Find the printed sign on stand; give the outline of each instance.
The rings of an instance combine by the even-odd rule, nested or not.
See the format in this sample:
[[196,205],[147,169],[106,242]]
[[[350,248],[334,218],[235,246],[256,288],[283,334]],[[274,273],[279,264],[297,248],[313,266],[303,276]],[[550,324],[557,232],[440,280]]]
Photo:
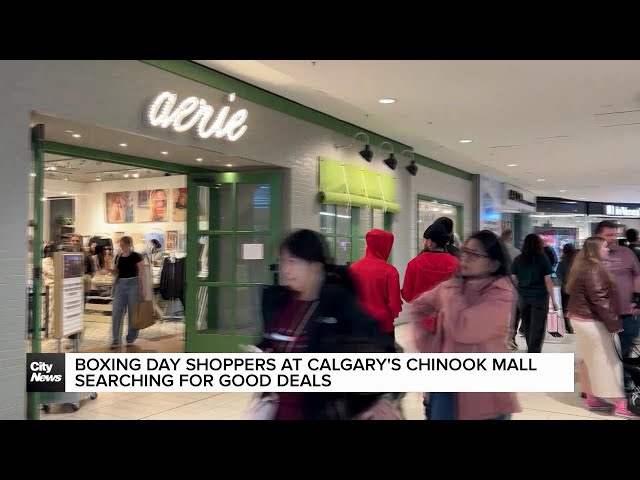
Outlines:
[[55,289],[55,310],[54,314],[55,330],[55,338],[60,339],[79,332],[83,331],[84,289],[84,255],[80,253],[67,253],[59,252],[54,255]]

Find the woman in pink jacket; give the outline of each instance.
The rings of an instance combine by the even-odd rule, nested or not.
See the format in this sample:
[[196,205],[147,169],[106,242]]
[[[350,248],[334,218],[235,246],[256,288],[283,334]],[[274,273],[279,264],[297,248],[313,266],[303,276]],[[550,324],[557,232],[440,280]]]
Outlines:
[[[508,255],[500,239],[491,231],[481,231],[469,238],[460,251],[460,275],[446,281],[415,299],[412,304],[414,336],[418,350],[424,353],[506,353],[505,339],[509,336],[510,320],[515,299],[514,287],[509,277]],[[490,419],[503,420],[510,419],[512,413],[519,412],[520,408],[514,393],[502,393],[461,392],[435,395],[433,400],[438,399],[431,407],[431,419],[486,420]],[[420,320],[429,315],[437,315],[436,334],[422,330]]]

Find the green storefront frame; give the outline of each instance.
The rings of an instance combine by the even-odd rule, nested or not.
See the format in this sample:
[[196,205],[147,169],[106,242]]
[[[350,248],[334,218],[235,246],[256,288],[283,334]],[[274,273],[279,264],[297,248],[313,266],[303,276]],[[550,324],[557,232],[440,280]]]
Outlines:
[[[34,208],[33,229],[34,247],[42,244],[43,209],[41,199],[44,193],[44,157],[46,153],[140,168],[146,168],[187,176],[188,196],[188,205],[197,205],[197,195],[189,182],[190,178],[206,176],[224,181],[253,181],[271,184],[273,198],[279,199],[271,204],[272,229],[267,234],[274,243],[281,232],[282,192],[282,171],[274,170],[246,173],[218,173],[207,169],[101,150],[49,141],[45,140],[45,126],[40,124],[32,128],[33,177],[34,183],[33,200]],[[185,351],[236,351],[227,346],[229,340],[212,340],[216,335],[195,334],[195,319],[187,310],[186,319],[186,334]],[[202,232],[198,231],[197,214],[190,213],[194,208],[188,208],[187,230],[188,253],[193,246],[192,242]],[[39,402],[37,394],[29,394],[27,402],[27,419],[39,419]],[[32,311],[34,332],[39,332],[41,324],[41,302],[36,300]],[[41,248],[34,248],[32,259],[34,273],[42,270],[42,255]],[[34,275],[33,290],[35,299],[39,299],[42,285],[39,275]],[[31,342],[31,352],[36,353],[41,352],[41,343],[39,335],[33,335]],[[186,291],[187,304],[193,289],[188,285],[196,285],[197,279],[188,276]],[[225,285],[231,287],[261,286],[265,283],[252,283],[230,282]],[[235,239],[265,232],[236,231]],[[194,271],[189,265],[190,261],[197,260],[197,255],[187,255],[187,276]],[[224,236],[225,232],[208,231],[203,233]],[[247,336],[242,340],[253,341],[255,337]],[[195,215],[196,221],[195,225],[188,220]],[[220,286],[226,284],[214,284]]]
[[[360,251],[360,242],[365,240],[367,231],[363,231],[361,224],[361,213],[362,209],[359,207],[347,207],[343,205],[321,204],[321,215],[326,211],[333,220],[329,228],[333,231],[328,233],[321,230],[329,245],[330,252],[338,264],[340,264],[340,259],[336,259],[337,245],[338,240],[344,238],[350,241],[351,247],[346,263],[353,263],[364,257],[365,251]],[[349,208],[346,212],[349,217],[349,226],[348,231],[339,232],[337,227],[338,223],[337,217],[339,209]],[[387,231],[392,232],[393,218],[393,213],[389,212],[382,212],[383,216],[383,224],[377,227]],[[372,217],[370,223],[372,229],[376,226],[373,220],[374,209],[367,209]],[[388,262],[392,262],[391,255]]]
[[[221,352],[232,353],[240,351],[241,345],[254,343],[260,326],[255,323],[259,318],[258,312],[254,312],[254,332],[243,331],[239,326],[240,314],[238,297],[240,293],[252,290],[256,293],[271,283],[267,266],[277,262],[277,245],[282,233],[282,203],[283,173],[280,169],[261,172],[196,173],[188,175],[187,203],[190,207],[187,212],[187,251],[194,253],[187,256],[187,272],[188,286],[186,296],[186,307],[190,320],[187,324],[185,352]],[[268,187],[270,211],[267,228],[247,229],[239,223],[238,192],[243,185]],[[239,248],[242,240],[255,241],[256,237],[264,240],[262,265],[265,267],[263,281],[245,281],[238,278]],[[207,269],[205,279],[201,274],[204,264],[197,252],[207,249]],[[217,189],[225,186],[230,194],[225,202]],[[221,312],[228,312],[231,324],[222,325],[225,315],[216,315]],[[234,239],[224,250],[223,242],[228,238]],[[226,307],[224,303],[224,291],[228,292]],[[202,209],[203,200],[208,202],[208,208]],[[220,224],[223,217],[228,219],[225,225]],[[207,228],[202,228],[201,222],[205,222]],[[200,249],[201,239],[205,248]]]
[[[418,237],[422,237],[422,232],[426,227],[421,230],[421,227],[419,223],[419,207],[420,201],[434,202],[451,206],[456,209],[456,216],[457,220],[454,225],[455,233],[457,233],[461,240],[463,239],[464,225],[464,205],[461,203],[453,201],[430,196],[426,195],[418,194],[416,198],[416,215],[415,222],[417,227]],[[417,251],[420,252],[423,247],[420,240],[418,240],[417,247]]]

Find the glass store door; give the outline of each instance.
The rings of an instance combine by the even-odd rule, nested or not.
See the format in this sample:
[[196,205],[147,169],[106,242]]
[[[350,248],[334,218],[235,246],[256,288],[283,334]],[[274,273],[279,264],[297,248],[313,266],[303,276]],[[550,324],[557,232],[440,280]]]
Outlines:
[[187,267],[187,299],[186,352],[238,352],[240,345],[254,342],[261,329],[261,314],[260,310],[261,292],[264,287],[273,283],[273,274],[268,267],[278,259],[276,249],[281,233],[282,172],[193,174],[188,176]]

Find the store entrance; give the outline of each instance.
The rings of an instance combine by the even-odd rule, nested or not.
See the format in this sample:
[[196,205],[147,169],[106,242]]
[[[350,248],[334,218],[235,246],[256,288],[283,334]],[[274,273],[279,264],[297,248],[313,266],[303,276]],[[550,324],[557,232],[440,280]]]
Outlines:
[[188,174],[188,204],[195,207],[188,209],[187,228],[187,250],[192,253],[187,260],[187,311],[194,320],[187,323],[186,350],[190,352],[238,352],[244,344],[252,344],[261,328],[260,300],[262,289],[275,281],[269,265],[277,261],[276,248],[281,232],[282,173],[278,171],[232,173]]

